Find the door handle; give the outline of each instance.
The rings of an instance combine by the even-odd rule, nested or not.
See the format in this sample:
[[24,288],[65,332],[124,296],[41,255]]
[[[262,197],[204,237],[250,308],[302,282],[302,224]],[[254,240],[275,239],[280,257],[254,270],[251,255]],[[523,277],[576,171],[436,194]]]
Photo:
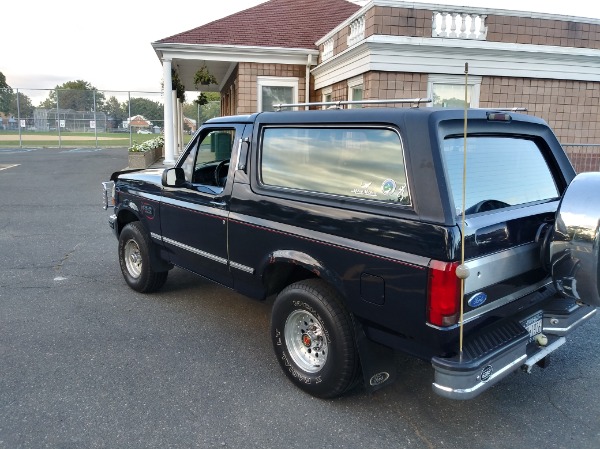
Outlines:
[[226,207],[227,203],[223,201],[211,201],[210,204],[212,206],[221,209],[226,209]]

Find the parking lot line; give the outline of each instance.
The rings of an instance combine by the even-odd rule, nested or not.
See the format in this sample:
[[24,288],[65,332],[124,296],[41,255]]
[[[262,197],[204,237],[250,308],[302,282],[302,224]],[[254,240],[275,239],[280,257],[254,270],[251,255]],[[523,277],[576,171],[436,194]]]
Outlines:
[[16,167],[20,165],[21,164],[0,164],[0,171]]

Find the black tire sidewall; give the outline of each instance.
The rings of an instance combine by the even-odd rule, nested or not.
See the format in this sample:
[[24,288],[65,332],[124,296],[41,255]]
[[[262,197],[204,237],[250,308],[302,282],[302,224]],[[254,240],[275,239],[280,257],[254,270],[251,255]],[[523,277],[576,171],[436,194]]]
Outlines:
[[[139,222],[133,222],[125,226],[119,236],[119,246],[118,250],[120,267],[127,284],[134,290],[142,292],[147,288],[150,276],[150,246],[147,240]],[[124,253],[126,243],[130,240],[134,240],[139,248],[142,261],[142,269],[139,277],[132,276],[127,268]]]
[[[279,364],[290,380],[303,390],[316,397],[327,398],[338,396],[345,392],[354,377],[352,365],[356,362],[351,361],[355,357],[353,335],[349,330],[350,322],[340,322],[348,317],[331,309],[331,305],[325,303],[309,289],[301,288],[292,285],[284,290],[278,297],[273,307],[271,319],[271,335],[274,348]],[[285,343],[284,330],[286,321],[293,311],[302,310],[309,312],[318,320],[326,335],[328,346],[328,354],[325,364],[322,369],[315,373],[310,373],[305,371],[295,363]],[[338,305],[334,304],[334,309],[341,309]]]

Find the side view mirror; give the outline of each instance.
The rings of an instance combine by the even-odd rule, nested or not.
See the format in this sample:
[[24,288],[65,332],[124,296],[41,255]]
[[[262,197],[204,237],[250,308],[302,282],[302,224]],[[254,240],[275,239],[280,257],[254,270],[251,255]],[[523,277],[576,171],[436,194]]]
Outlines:
[[171,168],[163,170],[162,179],[162,185],[166,187],[182,187],[185,183],[185,175],[182,167],[176,167],[175,168]]

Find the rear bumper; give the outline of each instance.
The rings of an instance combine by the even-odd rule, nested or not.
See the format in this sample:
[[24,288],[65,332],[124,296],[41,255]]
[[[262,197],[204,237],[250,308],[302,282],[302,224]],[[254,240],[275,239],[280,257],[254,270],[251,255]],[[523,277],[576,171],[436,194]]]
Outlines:
[[538,363],[566,342],[565,336],[596,314],[597,309],[586,306],[578,306],[571,300],[556,298],[543,307],[543,334],[548,338],[544,345],[530,341],[529,332],[516,320],[505,320],[483,329],[474,335],[465,340],[462,354],[450,358],[434,357],[431,361],[435,371],[433,390],[441,396],[453,399],[471,399],[485,391],[522,366],[529,372],[532,366]]

